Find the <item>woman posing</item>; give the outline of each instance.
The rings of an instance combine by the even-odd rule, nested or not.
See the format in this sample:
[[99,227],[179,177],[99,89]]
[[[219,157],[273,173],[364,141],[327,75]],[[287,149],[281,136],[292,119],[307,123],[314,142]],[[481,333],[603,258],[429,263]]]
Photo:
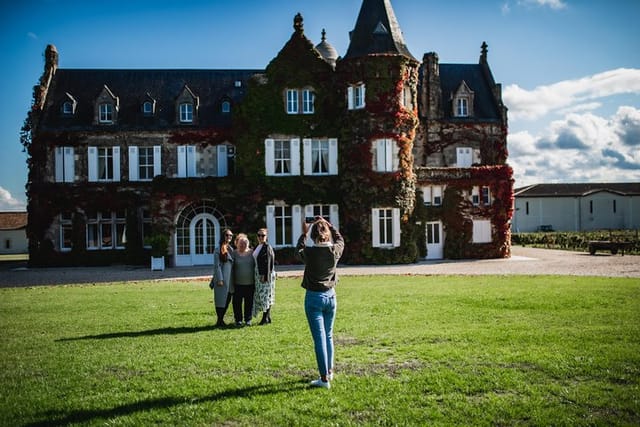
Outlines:
[[[309,224],[304,223],[304,232],[300,237],[297,244],[297,253],[305,264],[302,285],[306,290],[304,306],[306,315],[314,343],[314,347],[320,378],[311,382],[310,386],[317,387],[330,388],[330,382],[333,378],[334,349],[333,342],[333,327],[336,313],[337,303],[335,289],[337,282],[337,263],[344,250],[344,240],[340,233],[327,221],[317,216],[309,229]],[[310,234],[310,238],[313,242],[313,246],[306,246],[307,230]]]
[[233,298],[233,309],[236,326],[241,327],[244,319],[246,326],[250,326],[251,324],[255,287],[255,260],[253,256],[253,252],[249,244],[249,240],[246,234],[240,233],[235,240],[236,246],[234,261],[233,274],[234,291]]
[[232,242],[233,234],[229,229],[225,229],[222,233],[219,247],[214,253],[214,273],[210,285],[213,290],[217,319],[216,326],[225,326],[224,317],[228,308],[233,292],[232,269],[234,260]]
[[257,231],[258,240],[258,244],[253,253],[256,263],[255,295],[253,313],[255,317],[261,311],[263,314],[260,325],[271,323],[270,309],[275,302],[275,282],[276,276],[274,268],[275,258],[275,254],[273,249],[269,244],[267,240],[267,228],[262,228]]

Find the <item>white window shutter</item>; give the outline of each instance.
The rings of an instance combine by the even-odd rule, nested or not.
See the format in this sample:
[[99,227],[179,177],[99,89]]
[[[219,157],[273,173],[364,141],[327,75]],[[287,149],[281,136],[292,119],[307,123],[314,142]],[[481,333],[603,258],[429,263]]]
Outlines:
[[347,97],[348,109],[350,110],[354,109],[354,89],[352,86],[348,86],[347,89]]
[[331,205],[330,206],[330,221],[332,225],[333,225],[335,229],[339,229],[339,209],[337,204],[333,204]]
[[303,141],[303,175],[312,175],[312,139],[305,138]]
[[196,168],[196,147],[189,144],[186,148],[187,154],[186,152],[187,166],[187,177],[197,177]]
[[361,86],[361,106],[363,109],[366,105],[366,88],[364,83],[362,83]]
[[113,158],[113,181],[116,182],[120,181],[121,172],[120,169],[120,147],[118,146],[114,146],[112,150]]
[[372,211],[371,219],[372,237],[372,247],[380,247],[380,241],[379,218],[379,210],[374,208]]
[[432,201],[432,197],[431,188],[430,186],[425,186],[427,187],[422,187],[423,195],[423,203],[426,205],[431,205]]
[[275,173],[275,167],[274,148],[275,144],[273,139],[265,139],[265,174],[268,176],[273,176]]
[[223,144],[217,145],[217,155],[218,177],[224,177],[228,175],[227,158],[227,145]]
[[64,147],[55,147],[55,182],[64,182]]
[[177,149],[177,171],[178,177],[182,178],[187,176],[187,172],[186,165],[187,164],[186,157],[186,146],[178,146]]
[[88,180],[91,182],[97,182],[97,148],[91,145],[88,149]]
[[75,182],[75,153],[73,147],[63,147],[64,155],[64,182]]
[[400,219],[400,208],[392,208],[393,232],[393,247],[400,247],[401,236]]
[[304,212],[305,218],[308,217],[314,216],[313,207],[313,205],[305,205],[304,208]]
[[394,140],[390,139],[385,139],[385,163],[386,167],[385,171],[389,172],[396,170],[394,160],[394,152],[397,145]]
[[273,236],[274,240],[274,245],[275,243],[275,238],[276,234],[280,232],[280,230],[276,230],[276,223],[274,213],[275,215],[275,206],[273,205],[267,205],[266,208],[266,226],[270,234]]
[[128,151],[129,153],[129,181],[139,181],[138,166],[138,146],[130,146]]
[[161,159],[162,147],[158,145],[157,146],[153,146],[153,160],[154,164],[153,167],[154,171],[153,172],[154,176],[157,176],[162,174],[162,166]]
[[385,168],[386,154],[386,139],[377,139],[376,142],[375,150],[376,172],[383,172],[387,169]]
[[302,226],[304,219],[303,214],[304,210],[303,210],[301,205],[292,205],[292,231],[291,242],[296,246],[298,237],[302,234],[303,230],[303,226]]
[[338,175],[338,139],[334,138],[329,138],[329,175]]
[[300,175],[300,139],[296,138],[291,139],[291,175],[296,176]]

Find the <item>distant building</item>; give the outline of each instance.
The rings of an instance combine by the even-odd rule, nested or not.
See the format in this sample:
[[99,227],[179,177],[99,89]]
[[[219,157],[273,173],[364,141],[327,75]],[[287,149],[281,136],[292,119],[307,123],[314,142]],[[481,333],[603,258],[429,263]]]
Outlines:
[[32,130],[24,142],[30,156],[28,197],[31,263],[68,264],[123,262],[141,262],[149,255],[144,240],[154,232],[169,236],[169,265],[211,264],[222,228],[251,232],[267,225],[279,262],[293,261],[293,249],[305,217],[322,215],[341,229],[348,245],[342,260],[347,263],[408,263],[423,258],[489,258],[510,256],[510,225],[513,203],[512,171],[507,162],[507,108],[502,104],[501,86],[494,81],[487,59],[487,44],[481,46],[479,61],[473,64],[439,64],[437,53],[426,53],[421,62],[409,52],[389,0],[364,0],[346,53],[341,57],[322,34],[322,42],[314,46],[304,33],[303,18],[296,14],[291,37],[264,70],[185,70],[59,69],[57,48],[47,46],[44,73],[34,93],[34,106],[27,120]]
[[579,231],[613,229],[640,229],[640,183],[579,183],[577,184],[538,184],[520,188],[515,190],[515,210],[512,224],[513,232],[554,231]]
[[26,234],[27,222],[27,212],[0,212],[0,254],[24,254],[28,253],[28,243]]

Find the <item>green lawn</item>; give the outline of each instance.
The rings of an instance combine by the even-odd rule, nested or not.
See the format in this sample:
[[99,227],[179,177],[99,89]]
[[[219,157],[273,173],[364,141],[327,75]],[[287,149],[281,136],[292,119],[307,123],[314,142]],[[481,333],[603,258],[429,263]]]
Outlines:
[[306,384],[317,377],[312,344],[302,307],[303,295],[298,279],[279,279],[272,325],[216,329],[207,282],[136,282],[91,286],[70,286],[0,289],[0,426],[39,425],[179,426],[398,425],[536,425],[579,426],[640,425],[640,279],[538,276],[374,276],[342,278],[338,291],[338,314],[336,326],[336,376],[331,390],[311,389]]

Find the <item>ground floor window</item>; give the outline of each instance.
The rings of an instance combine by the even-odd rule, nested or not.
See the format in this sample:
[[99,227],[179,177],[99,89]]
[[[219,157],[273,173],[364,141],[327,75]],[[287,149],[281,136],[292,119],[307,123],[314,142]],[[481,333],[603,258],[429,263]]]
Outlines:
[[295,246],[299,237],[303,231],[302,224],[306,217],[313,217],[320,216],[332,223],[334,227],[339,228],[339,214],[338,205],[334,204],[311,204],[303,206],[299,205],[288,205],[283,203],[276,205],[268,205],[266,209],[266,221],[271,244],[277,248]]
[[400,247],[400,210],[397,208],[374,208],[372,211],[372,243],[373,247],[387,248]]
[[87,249],[94,250],[125,249],[126,239],[126,211],[122,210],[120,211],[113,211],[89,212],[87,216],[86,232],[87,240]]
[[473,220],[473,243],[490,243],[492,240],[492,229],[490,220]]

